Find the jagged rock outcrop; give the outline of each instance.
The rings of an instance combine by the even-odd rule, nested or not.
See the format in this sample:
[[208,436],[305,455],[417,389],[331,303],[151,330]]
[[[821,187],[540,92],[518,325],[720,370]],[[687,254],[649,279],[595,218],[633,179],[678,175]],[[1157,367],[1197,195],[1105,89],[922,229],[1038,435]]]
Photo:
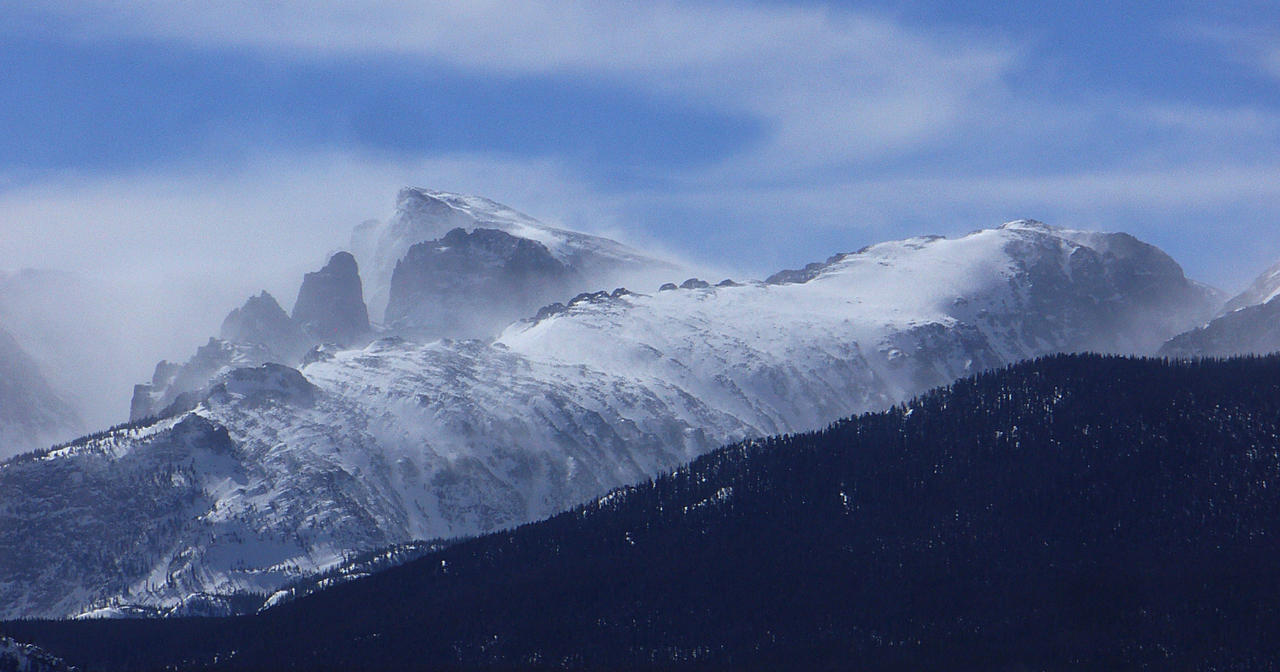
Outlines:
[[[1004,230],[1040,232],[1048,235],[1022,237],[1009,252],[1022,260],[1032,292],[1024,292],[1023,304],[1030,315],[1045,315],[1061,324],[1031,321],[1020,326],[1024,338],[1033,337],[1052,344],[1067,324],[1071,335],[1068,350],[1131,354],[1152,354],[1160,348],[1169,333],[1176,333],[1217,313],[1226,297],[1218,290],[1187,279],[1179,265],[1163,251],[1128,234],[1087,232],[1061,229],[1030,220],[1021,220],[1003,225]],[[1065,250],[1054,238],[1065,241],[1071,247]]]
[[278,357],[278,361],[285,363],[295,363],[312,345],[300,326],[282,309],[274,297],[264,290],[259,295],[252,297],[241,307],[233,310],[223,321],[220,331],[220,339],[233,343],[261,345]]
[[337,252],[321,270],[306,274],[292,312],[292,319],[313,342],[331,342],[346,346],[353,345],[369,333],[370,325],[357,263],[353,255],[347,252]]
[[162,361],[157,364],[150,383],[136,385],[131,402],[130,422],[154,416],[165,416],[186,410],[203,394],[212,379],[239,368],[259,366],[277,360],[277,356],[263,344],[242,344],[211,337],[187,362],[180,364]]
[[533,240],[517,237],[496,229],[477,228],[470,232],[457,227],[440,239],[414,245],[395,267],[386,314],[387,326],[396,332],[412,334],[427,338],[475,338],[495,335],[513,321],[513,316],[527,316],[554,299],[569,294],[582,278],[553,256],[546,246]]
[[163,361],[157,364],[151,382],[134,386],[130,409],[130,421],[184,411],[204,394],[213,379],[238,368],[255,367],[270,363],[299,365],[317,345],[347,347],[367,342],[371,331],[366,307],[363,302],[357,265],[351,253],[339,252],[319,271],[306,274],[294,308],[294,316],[287,315],[272,296],[264,290],[230,313],[223,321],[219,338],[210,338],[187,362],[180,364]]
[[35,363],[8,332],[0,328],[0,459],[24,452],[48,446],[55,441],[71,438],[83,429],[82,422],[74,410],[48,383]]

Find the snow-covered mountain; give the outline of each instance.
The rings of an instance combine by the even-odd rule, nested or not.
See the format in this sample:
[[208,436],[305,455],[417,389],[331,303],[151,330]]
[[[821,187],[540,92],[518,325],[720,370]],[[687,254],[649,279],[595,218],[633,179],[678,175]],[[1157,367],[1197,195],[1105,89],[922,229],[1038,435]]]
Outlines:
[[1280,351],[1280,262],[1259,276],[1245,291],[1229,300],[1220,315],[1210,322],[1187,331],[1172,338],[1161,349],[1159,354],[1175,357],[1225,357],[1244,354],[1264,354]]
[[82,421],[71,405],[53,390],[36,363],[21,347],[11,334],[0,327],[0,459],[39,448],[47,447],[55,441],[67,439],[83,431]]
[[[364,271],[366,298],[372,318],[427,337],[437,336],[486,338],[497,334],[487,329],[502,326],[557,298],[564,292],[563,275],[572,276],[572,284],[588,287],[648,284],[655,278],[679,272],[677,265],[638,251],[610,239],[553,227],[486,198],[409,187],[399,192],[395,214],[385,221],[368,221],[353,232],[351,247]],[[522,298],[492,305],[484,297],[499,280],[507,280],[500,289]],[[468,313],[476,311],[477,295],[492,318],[478,321]],[[399,286],[395,286],[397,268],[404,260],[410,264],[401,270]],[[547,269],[552,275],[544,278],[532,271]],[[415,255],[409,253],[418,244],[425,246]],[[491,232],[478,238],[474,234],[478,229]],[[470,236],[455,234],[445,240],[455,228]],[[537,258],[543,252],[553,263]],[[459,333],[464,327],[474,333]]]
[[1256,278],[1247,289],[1228,301],[1223,310],[1224,314],[1248,307],[1265,304],[1280,295],[1280,262],[1277,262]]
[[[132,422],[161,412],[186,394],[203,388],[217,375],[234,368],[271,362],[297,366],[312,347],[350,347],[366,344],[377,336],[403,336],[417,341],[438,338],[494,338],[511,322],[533,315],[539,308],[590,288],[632,281],[656,284],[656,278],[678,270],[678,266],[641,253],[609,239],[551,227],[486,198],[419,189],[404,189],[399,194],[396,215],[386,222],[369,221],[355,229],[351,243],[363,262],[348,252],[337,252],[321,270],[306,274],[290,316],[267,291],[254,296],[225,318],[220,332],[184,363],[162,361],[156,365],[150,382],[135,386],[128,417]],[[370,315],[385,317],[385,325],[370,324]]]
[[1028,357],[1059,351],[1152,352],[1164,339],[1212,316],[1222,302],[1215,292],[1186,279],[1166,254],[1125,234],[1092,234],[1021,221],[954,239],[925,237],[877,245],[758,282],[710,284],[695,280],[662,289],[587,293],[510,326],[496,340],[415,342],[386,337],[359,349],[314,351],[298,369],[275,364],[228,370],[168,417],[119,428],[55,451],[0,466],[0,546],[27,550],[0,558],[0,616],[67,615],[102,607],[138,605],[168,609],[239,591],[269,592],[300,575],[335,564],[349,553],[399,542],[487,532],[543,517],[617,486],[647,478],[733,439],[811,429],[858,411],[881,408],[966,374]]

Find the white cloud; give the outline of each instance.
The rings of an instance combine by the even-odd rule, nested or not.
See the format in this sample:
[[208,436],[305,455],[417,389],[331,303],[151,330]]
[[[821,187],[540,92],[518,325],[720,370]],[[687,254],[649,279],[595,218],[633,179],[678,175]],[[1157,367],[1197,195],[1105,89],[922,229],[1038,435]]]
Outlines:
[[633,3],[615,0],[412,2],[389,0],[235,0],[205,3],[176,3],[165,0],[42,2],[39,16],[56,26],[57,34],[100,40],[134,37],[168,40],[203,46],[265,49],[307,58],[382,53],[417,59],[426,67],[441,65],[497,76],[557,75],[610,80],[694,105],[751,115],[763,121],[772,137],[750,163],[780,172],[794,168],[859,162],[911,149],[981,118],[1003,95],[1002,78],[1015,66],[1016,50],[992,40],[934,36],[916,32],[883,17],[834,9],[750,5],[711,1]]
[[1271,77],[1280,79],[1280,30],[1274,25],[1264,21],[1251,24],[1237,23],[1217,23],[1201,21],[1193,23],[1185,23],[1174,26],[1173,32],[1184,39],[1213,45],[1219,49],[1225,59]]

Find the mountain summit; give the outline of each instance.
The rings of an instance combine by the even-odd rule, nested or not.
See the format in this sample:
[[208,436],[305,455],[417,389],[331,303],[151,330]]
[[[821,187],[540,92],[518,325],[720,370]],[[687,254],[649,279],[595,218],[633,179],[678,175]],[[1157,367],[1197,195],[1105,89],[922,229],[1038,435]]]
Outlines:
[[[650,284],[662,275],[680,272],[678,266],[603,237],[553,227],[487,198],[418,188],[404,188],[398,194],[395,214],[385,222],[371,221],[355,229],[351,245],[365,272],[371,314],[389,324],[399,323],[424,336],[491,338],[506,324],[531,314],[536,308],[561,298],[563,294],[603,286]],[[521,258],[544,253],[556,263],[537,262],[547,273],[541,274],[526,264],[523,270],[510,273],[510,283],[499,283],[505,271],[493,272],[493,255],[480,248],[516,244],[508,241],[525,241]],[[483,306],[489,319],[473,320],[475,294],[492,290],[527,298]],[[412,247],[423,244],[433,249],[449,248],[449,255],[428,255],[421,251],[408,260]],[[470,237],[458,240],[465,245],[461,249],[442,242],[457,228]],[[396,270],[402,262],[410,262],[397,279]],[[454,323],[453,328],[436,331],[442,323]],[[467,272],[474,265],[480,273]]]

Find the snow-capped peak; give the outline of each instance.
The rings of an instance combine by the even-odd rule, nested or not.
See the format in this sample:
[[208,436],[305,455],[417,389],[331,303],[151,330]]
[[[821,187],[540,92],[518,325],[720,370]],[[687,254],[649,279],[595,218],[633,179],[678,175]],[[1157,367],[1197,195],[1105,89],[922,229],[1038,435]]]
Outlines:
[[483,197],[419,188],[403,188],[398,195],[395,213],[386,221],[363,224],[354,230],[351,247],[359,262],[371,319],[382,322],[390,299],[392,278],[396,266],[414,245],[442,239],[452,230],[459,229],[469,233],[481,228],[501,231],[513,237],[531,240],[545,247],[554,258],[580,277],[583,284],[577,291],[583,291],[606,285],[611,286],[634,284],[639,277],[649,278],[655,272],[676,272],[678,265],[648,255],[608,238],[550,226],[512,208]]
[[1025,218],[1006,222],[998,228],[1006,231],[1015,229],[1039,231],[1041,232],[1052,233],[1059,231],[1058,227],[1052,226],[1038,220]]
[[546,228],[541,223],[531,217],[502,204],[484,197],[413,187],[405,187],[399,192],[397,198],[397,211],[406,211],[437,208],[442,205],[477,222],[518,222],[540,228]]
[[1280,262],[1277,262],[1255,279],[1245,291],[1228,301],[1224,309],[1224,313],[1232,312],[1248,307],[1267,303],[1280,295]]

